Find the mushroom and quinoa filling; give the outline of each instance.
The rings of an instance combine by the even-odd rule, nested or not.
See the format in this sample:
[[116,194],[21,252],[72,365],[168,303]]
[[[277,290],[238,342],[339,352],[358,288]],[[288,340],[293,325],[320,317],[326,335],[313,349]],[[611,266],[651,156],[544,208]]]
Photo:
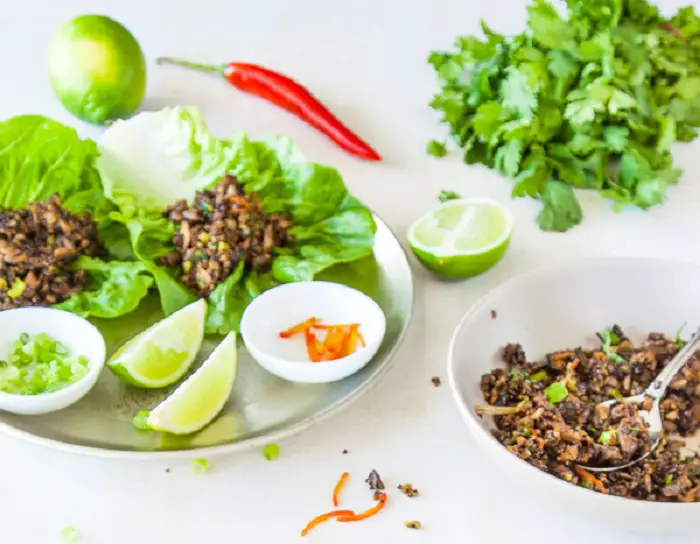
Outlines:
[[240,261],[244,261],[246,269],[265,271],[271,267],[275,249],[287,246],[290,241],[289,229],[292,223],[284,213],[265,213],[256,194],[247,195],[238,181],[230,175],[226,175],[211,190],[199,191],[191,205],[183,200],[168,208],[163,215],[177,225],[173,241],[177,249],[160,259],[160,264],[167,266],[182,266],[181,282],[191,291],[201,297],[206,297],[235,270]]
[[488,404],[476,408],[480,415],[493,414],[496,425],[493,434],[507,449],[532,465],[565,481],[590,488],[602,493],[642,500],[669,502],[700,502],[700,457],[684,449],[684,438],[693,435],[700,427],[700,357],[694,355],[673,381],[661,404],[665,435],[661,443],[648,458],[629,468],[606,474],[592,474],[578,467],[577,463],[590,466],[616,466],[638,458],[649,448],[647,428],[637,411],[651,407],[618,404],[606,409],[597,405],[603,401],[641,394],[670,360],[683,343],[652,332],[641,346],[634,346],[619,327],[615,326],[599,334],[603,344],[601,348],[589,350],[580,348],[549,353],[543,361],[529,362],[520,345],[512,344],[504,348],[503,357],[508,369],[497,368],[482,377],[481,389]]
[[0,211],[0,310],[28,306],[44,306],[56,304],[64,301],[85,288],[86,279],[84,270],[71,270],[71,266],[79,256],[99,256],[101,252],[97,236],[97,228],[89,213],[79,216],[64,208],[59,197],[55,196],[47,201],[37,202],[21,209]]

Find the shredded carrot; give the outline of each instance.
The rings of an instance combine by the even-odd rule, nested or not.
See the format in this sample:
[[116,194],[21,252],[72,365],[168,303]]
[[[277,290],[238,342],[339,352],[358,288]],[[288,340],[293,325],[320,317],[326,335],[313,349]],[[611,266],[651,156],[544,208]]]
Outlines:
[[293,326],[285,331],[280,332],[279,335],[282,338],[289,338],[295,335],[303,332],[309,329],[319,320],[313,316],[305,321],[294,326]]
[[313,325],[313,328],[322,329],[326,329],[326,330],[338,327],[344,328],[348,328],[356,326],[359,327],[359,324],[352,323],[348,324],[339,324],[329,325],[318,323],[317,323]]
[[352,325],[350,329],[347,339],[343,348],[342,356],[344,357],[352,354],[356,351],[357,347],[358,338],[359,334],[356,326]]
[[332,497],[333,505],[338,508],[339,502],[339,495],[345,483],[349,476],[349,472],[344,472],[341,476],[334,489]]
[[[365,341],[359,330],[360,325],[356,323],[336,325],[329,325],[321,324],[319,319],[312,317],[279,333],[280,337],[285,339],[304,333],[308,355],[312,362],[331,361],[345,357],[354,353],[357,349],[358,343],[366,347]],[[326,332],[322,340],[314,333],[314,329]]]
[[607,494],[608,492],[603,483],[591,473],[587,471],[579,466],[574,466],[574,470],[578,473],[580,477],[589,482],[597,489],[602,493]]
[[386,503],[387,494],[380,494],[379,500],[376,505],[362,513],[338,517],[337,520],[339,522],[351,522],[360,521],[366,519],[375,515],[381,511],[384,507]]
[[325,348],[331,360],[337,359],[342,356],[347,330],[339,326],[329,329],[328,334],[324,343]]
[[355,516],[354,512],[350,510],[336,510],[318,516],[309,522],[305,528],[301,531],[301,536],[306,536],[311,529],[320,524],[326,521],[335,517],[340,517]]
[[325,350],[322,344],[318,340],[314,333],[308,327],[304,332],[307,351],[312,362],[322,362]]

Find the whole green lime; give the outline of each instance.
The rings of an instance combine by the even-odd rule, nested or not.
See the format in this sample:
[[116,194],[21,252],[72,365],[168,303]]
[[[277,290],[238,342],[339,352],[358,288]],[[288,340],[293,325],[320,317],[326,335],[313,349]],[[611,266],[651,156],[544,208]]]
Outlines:
[[109,17],[98,15],[82,15],[63,25],[51,39],[48,52],[48,67],[52,88],[64,107],[78,118],[92,123],[103,124],[108,121],[129,117],[137,111],[144,97],[146,86],[146,63],[142,50],[133,35],[123,26]]

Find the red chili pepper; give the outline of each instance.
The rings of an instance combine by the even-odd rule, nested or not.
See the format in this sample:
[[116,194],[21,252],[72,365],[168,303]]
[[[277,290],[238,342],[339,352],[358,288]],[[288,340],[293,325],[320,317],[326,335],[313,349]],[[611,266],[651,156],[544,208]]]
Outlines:
[[216,73],[224,77],[236,88],[265,99],[293,114],[328,136],[340,147],[352,154],[364,159],[374,161],[382,160],[380,155],[358,136],[348,128],[336,117],[308,90],[297,82],[286,76],[254,64],[232,62],[225,65],[207,65],[169,57],[157,58],[157,64],[172,64],[196,70]]

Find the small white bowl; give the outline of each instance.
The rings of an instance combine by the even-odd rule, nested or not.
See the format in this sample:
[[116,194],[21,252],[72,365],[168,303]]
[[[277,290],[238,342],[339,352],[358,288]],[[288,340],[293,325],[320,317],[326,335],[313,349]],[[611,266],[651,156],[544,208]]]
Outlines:
[[[378,351],[384,337],[386,328],[386,318],[378,304],[362,292],[338,283],[315,281],[282,284],[265,292],[250,303],[242,317],[240,331],[246,347],[254,359],[269,372],[289,381],[305,383],[324,383],[338,381],[358,371],[366,365]],[[287,339],[280,338],[279,333],[310,318],[315,317],[328,324],[360,323],[359,331],[365,340],[365,347],[359,346],[355,353],[338,360],[310,363],[303,334]]]
[[67,407],[82,399],[95,384],[104,366],[106,357],[106,348],[104,338],[97,328],[86,320],[74,314],[56,309],[41,307],[26,307],[22,308],[0,311],[0,359],[7,359],[13,348],[13,344],[23,332],[32,336],[41,333],[45,333],[54,339],[61,342],[69,349],[71,358],[82,355],[88,359],[88,372],[80,380],[57,391],[38,395],[26,395],[12,394],[0,391],[0,410],[23,415],[37,415],[57,411]]

